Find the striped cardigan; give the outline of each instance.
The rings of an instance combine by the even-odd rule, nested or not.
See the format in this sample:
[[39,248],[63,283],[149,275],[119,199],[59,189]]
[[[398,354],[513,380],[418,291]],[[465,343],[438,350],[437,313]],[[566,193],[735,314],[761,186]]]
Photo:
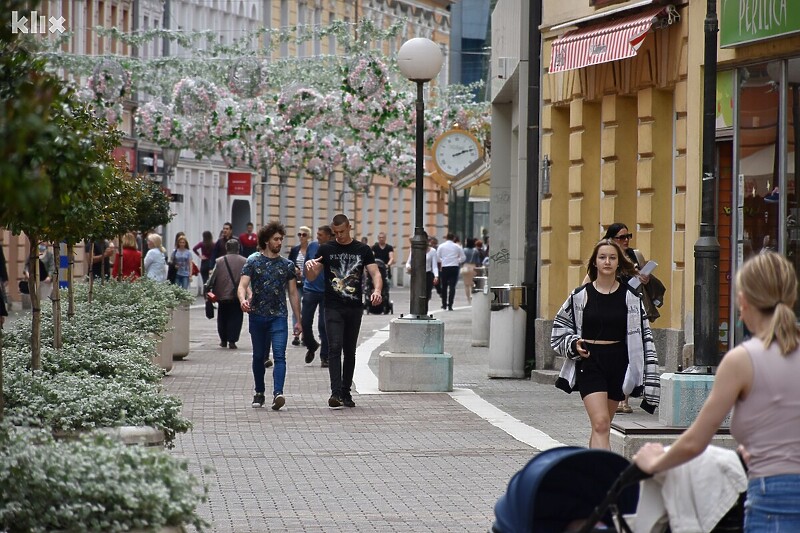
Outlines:
[[[658,373],[658,362],[651,329],[640,297],[627,284],[623,284],[626,289],[627,319],[627,342],[629,362],[623,384],[623,392],[627,395],[638,397],[644,395],[641,405],[642,409],[652,414],[659,403],[660,391],[660,377]],[[555,317],[551,337],[551,345],[558,354],[566,358],[556,382],[556,387],[570,393],[575,390],[576,364],[581,358],[574,350],[574,344],[582,335],[583,310],[587,300],[587,284],[576,288],[566,300]]]

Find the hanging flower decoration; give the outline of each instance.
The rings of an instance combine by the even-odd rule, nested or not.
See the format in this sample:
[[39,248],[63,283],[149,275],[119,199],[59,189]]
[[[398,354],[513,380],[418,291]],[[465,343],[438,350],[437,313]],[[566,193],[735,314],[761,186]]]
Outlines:
[[265,66],[261,62],[254,58],[250,57],[244,57],[236,60],[231,67],[229,72],[228,85],[229,90],[234,94],[242,97],[251,98],[260,94],[267,87],[267,72]]
[[87,81],[86,91],[83,95],[94,109],[96,115],[105,117],[109,124],[116,124],[122,121],[122,100],[130,94],[131,80],[130,74],[119,62],[109,59],[105,59],[96,65]]
[[131,79],[130,74],[125,70],[119,62],[111,59],[103,59],[100,63],[96,65],[91,75],[87,81],[87,87],[94,92],[96,101],[116,101],[130,95]]
[[316,152],[312,154],[306,165],[306,170],[310,175],[316,179],[326,179],[335,168],[341,163],[342,159],[341,151],[342,145],[341,140],[336,136],[332,134],[328,134],[319,140]]
[[246,143],[239,139],[231,139],[220,143],[219,150],[222,159],[229,168],[233,168],[250,166],[252,159],[250,152]]
[[277,100],[277,110],[286,120],[289,126],[293,126],[302,125],[319,114],[325,101],[320,93],[313,89],[302,87],[294,86],[288,88],[281,93]]
[[345,67],[345,82],[346,86],[345,91],[353,93],[363,98],[367,98],[385,89],[388,83],[388,75],[386,66],[381,60],[375,57],[367,55],[359,55],[350,64]]
[[275,152],[278,156],[278,166],[282,171],[289,172],[297,172],[302,169],[306,168],[308,160],[311,158],[315,148],[318,136],[314,131],[301,126],[288,130],[284,130],[283,137],[289,140],[282,152]]
[[222,141],[228,140],[238,136],[239,131],[242,127],[243,115],[241,112],[239,102],[230,97],[226,97],[218,100],[214,109],[211,113],[211,123],[213,134],[216,138]]
[[180,114],[189,116],[207,114],[214,110],[217,101],[221,95],[215,84],[201,78],[184,78],[175,84],[173,91],[173,100],[176,111]]
[[134,117],[137,131],[140,136],[153,142],[163,147],[184,148],[189,147],[189,141],[185,123],[176,116],[172,107],[156,101],[150,101],[139,107]]

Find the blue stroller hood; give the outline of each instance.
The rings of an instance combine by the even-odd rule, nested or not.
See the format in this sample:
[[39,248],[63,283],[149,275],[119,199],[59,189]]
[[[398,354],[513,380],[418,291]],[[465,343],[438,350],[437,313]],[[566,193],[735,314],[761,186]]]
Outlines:
[[[630,464],[624,457],[610,451],[572,447],[561,447],[542,452],[529,461],[524,467],[511,478],[506,493],[500,497],[495,506],[495,521],[492,531],[499,533],[563,533],[570,522],[588,518],[596,506],[601,503],[614,482]],[[616,503],[622,513],[634,513],[638,499],[638,484],[634,484],[623,491]]]

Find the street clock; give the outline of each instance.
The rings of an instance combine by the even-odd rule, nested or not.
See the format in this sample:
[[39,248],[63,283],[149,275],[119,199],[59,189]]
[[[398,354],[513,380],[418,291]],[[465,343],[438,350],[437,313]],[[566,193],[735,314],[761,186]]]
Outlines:
[[433,161],[439,172],[451,178],[455,178],[471,164],[483,157],[483,149],[477,138],[469,132],[462,129],[452,129],[443,133],[435,142],[433,149]]

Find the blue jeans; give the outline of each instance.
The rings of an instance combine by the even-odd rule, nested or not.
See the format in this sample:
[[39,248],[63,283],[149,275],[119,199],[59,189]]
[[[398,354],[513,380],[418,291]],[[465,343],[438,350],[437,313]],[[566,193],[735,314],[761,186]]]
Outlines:
[[316,344],[313,333],[313,321],[315,312],[319,306],[318,326],[320,350],[319,355],[322,360],[327,360],[328,356],[328,344],[325,323],[324,293],[311,291],[304,291],[301,310],[303,331],[302,336],[303,343],[309,349]]
[[355,366],[355,358],[361,322],[363,315],[363,309],[360,305],[350,307],[326,306],[325,314],[329,351],[328,355],[330,380],[332,394],[338,396],[342,399],[347,399],[351,397],[351,389]]
[[189,286],[189,276],[184,276],[180,274],[176,275],[176,285],[184,289],[188,290]]
[[286,371],[286,361],[285,356],[288,334],[287,316],[270,317],[258,315],[251,313],[249,317],[249,330],[253,347],[253,356],[252,367],[256,393],[265,393],[265,376],[266,370],[264,364],[271,346],[274,360],[273,379],[273,394],[283,393]]
[[745,533],[769,533],[800,532],[800,474],[786,474],[753,479],[749,481],[745,506]]

